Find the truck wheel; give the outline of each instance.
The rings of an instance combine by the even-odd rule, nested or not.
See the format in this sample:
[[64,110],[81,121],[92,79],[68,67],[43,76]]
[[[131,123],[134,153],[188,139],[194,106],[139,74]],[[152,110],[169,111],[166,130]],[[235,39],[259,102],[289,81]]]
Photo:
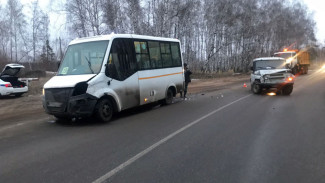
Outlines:
[[292,93],[293,89],[293,85],[288,85],[284,87],[282,91],[283,95],[290,95]]
[[305,67],[301,67],[300,72],[301,76],[302,75],[305,73],[304,68]]
[[305,66],[304,69],[305,73],[304,71],[304,74],[308,74],[308,66]]
[[163,101],[162,99],[162,104],[164,105],[168,105],[173,103],[173,92],[171,88],[170,88],[167,90],[166,97]]
[[261,93],[261,89],[260,84],[259,86],[257,82],[254,82],[251,87],[251,89],[254,94],[258,94]]
[[106,98],[102,98],[104,99],[99,100],[97,104],[96,105],[95,112],[94,114],[96,118],[102,122],[106,122],[110,121],[113,115],[114,111],[113,105],[111,101],[108,99]]

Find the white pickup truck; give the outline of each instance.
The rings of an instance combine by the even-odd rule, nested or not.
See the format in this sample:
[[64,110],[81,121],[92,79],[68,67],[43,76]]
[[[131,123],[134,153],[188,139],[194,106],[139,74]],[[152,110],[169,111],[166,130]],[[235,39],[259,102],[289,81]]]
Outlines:
[[252,72],[250,82],[251,80],[251,89],[254,94],[258,94],[265,90],[274,90],[277,94],[290,95],[293,90],[294,80],[294,76],[291,71],[288,67],[285,59],[278,57],[265,57],[263,58],[258,58],[253,60],[253,65],[251,68]]
[[28,87],[26,83],[19,80],[17,76],[19,72],[25,66],[18,64],[7,64],[4,68],[0,75],[0,96],[4,96],[11,95],[20,96],[27,92],[28,91]]

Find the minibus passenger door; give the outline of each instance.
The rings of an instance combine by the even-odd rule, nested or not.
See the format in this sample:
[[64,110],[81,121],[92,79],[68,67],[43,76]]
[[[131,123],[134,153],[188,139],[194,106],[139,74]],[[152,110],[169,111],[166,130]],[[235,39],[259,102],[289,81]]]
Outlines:
[[137,67],[133,52],[133,42],[129,39],[117,38],[119,39],[114,39],[112,45],[110,53],[105,72],[106,76],[112,79],[109,86],[112,89],[117,93],[122,105],[122,109],[126,109],[131,107],[138,106],[140,100],[138,75],[137,71]]

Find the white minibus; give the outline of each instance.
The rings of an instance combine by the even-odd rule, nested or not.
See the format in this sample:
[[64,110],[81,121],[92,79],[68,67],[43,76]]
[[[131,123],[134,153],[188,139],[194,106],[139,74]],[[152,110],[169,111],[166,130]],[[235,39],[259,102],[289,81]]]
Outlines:
[[57,75],[52,78],[44,85],[43,92],[43,106],[46,112],[60,119],[62,118],[87,117],[93,116],[104,122],[109,121],[114,113],[130,108],[158,101],[165,104],[170,104],[177,93],[182,92],[184,80],[183,66],[179,40],[175,39],[136,35],[126,34],[111,34],[107,35],[75,39],[71,42],[68,47],[64,57],[60,64]]

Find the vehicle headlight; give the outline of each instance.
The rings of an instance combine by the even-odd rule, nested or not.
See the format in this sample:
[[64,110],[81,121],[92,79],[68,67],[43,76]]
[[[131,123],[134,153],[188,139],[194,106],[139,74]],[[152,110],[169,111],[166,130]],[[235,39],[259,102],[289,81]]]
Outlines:
[[290,82],[294,81],[294,75],[286,75],[286,80]]
[[255,71],[254,74],[257,75],[261,75],[260,72],[261,71]]
[[293,58],[291,57],[287,59],[286,62],[288,64],[290,64],[293,60]]
[[78,83],[75,85],[74,90],[72,96],[75,96],[85,94],[88,88],[88,83],[86,82],[82,82]]

